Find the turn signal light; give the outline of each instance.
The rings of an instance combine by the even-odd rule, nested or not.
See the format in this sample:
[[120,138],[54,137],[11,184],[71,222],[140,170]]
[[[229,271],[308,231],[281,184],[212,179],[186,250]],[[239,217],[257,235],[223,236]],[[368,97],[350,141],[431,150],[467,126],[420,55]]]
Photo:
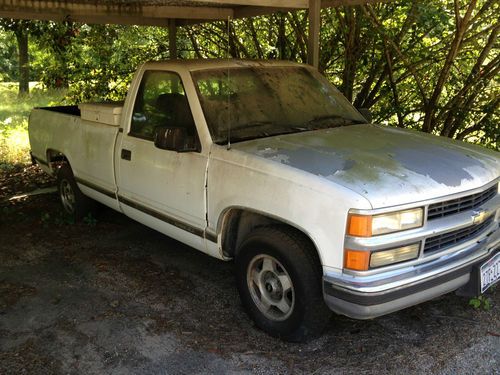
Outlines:
[[362,251],[346,249],[345,252],[345,268],[352,269],[350,270],[364,271],[369,269],[370,255],[370,251]]
[[365,215],[349,214],[347,233],[352,236],[363,237],[368,237],[372,236],[372,216]]

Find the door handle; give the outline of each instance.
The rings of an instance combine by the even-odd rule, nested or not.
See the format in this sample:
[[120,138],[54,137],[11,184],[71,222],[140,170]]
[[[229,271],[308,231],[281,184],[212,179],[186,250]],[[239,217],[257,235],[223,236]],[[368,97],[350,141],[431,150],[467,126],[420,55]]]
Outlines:
[[131,154],[132,154],[130,150],[124,149],[122,149],[121,152],[121,157],[122,159],[130,161],[131,159]]

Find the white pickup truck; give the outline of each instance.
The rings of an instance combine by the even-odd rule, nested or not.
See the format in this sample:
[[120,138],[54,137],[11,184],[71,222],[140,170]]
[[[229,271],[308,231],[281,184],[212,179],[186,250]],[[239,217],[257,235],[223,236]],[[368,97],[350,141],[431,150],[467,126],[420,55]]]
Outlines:
[[319,73],[309,66],[285,62],[192,60],[146,63],[137,70],[124,103],[108,103],[34,109],[28,125],[33,159],[47,172],[57,175],[60,198],[66,211],[78,218],[88,214],[93,199],[165,234],[219,259],[235,261],[236,282],[244,307],[259,328],[287,340],[300,341],[319,333],[329,317],[330,311],[361,319],[378,317],[456,290],[466,295],[479,295],[500,278],[500,193],[500,154],[480,147],[422,133],[371,124]]

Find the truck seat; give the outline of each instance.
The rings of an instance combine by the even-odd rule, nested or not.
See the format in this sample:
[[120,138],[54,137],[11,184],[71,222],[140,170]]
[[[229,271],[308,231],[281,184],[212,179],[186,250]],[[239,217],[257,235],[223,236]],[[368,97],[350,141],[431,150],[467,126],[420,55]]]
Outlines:
[[169,119],[168,124],[163,125],[171,127],[181,127],[186,128],[188,134],[193,135],[195,127],[194,121],[191,112],[186,96],[178,93],[166,93],[158,96],[156,103],[156,107],[161,113],[165,114],[165,118]]

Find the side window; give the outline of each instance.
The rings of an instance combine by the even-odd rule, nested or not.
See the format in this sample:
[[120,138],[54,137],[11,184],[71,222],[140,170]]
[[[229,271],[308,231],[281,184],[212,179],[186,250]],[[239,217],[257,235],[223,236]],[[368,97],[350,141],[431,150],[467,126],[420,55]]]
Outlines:
[[143,76],[137,95],[132,116],[131,127],[129,135],[149,140],[153,140],[156,127],[182,127],[186,128],[188,135],[194,139],[196,138],[196,129],[189,105],[183,87],[180,77],[175,73],[160,71],[146,71]]

